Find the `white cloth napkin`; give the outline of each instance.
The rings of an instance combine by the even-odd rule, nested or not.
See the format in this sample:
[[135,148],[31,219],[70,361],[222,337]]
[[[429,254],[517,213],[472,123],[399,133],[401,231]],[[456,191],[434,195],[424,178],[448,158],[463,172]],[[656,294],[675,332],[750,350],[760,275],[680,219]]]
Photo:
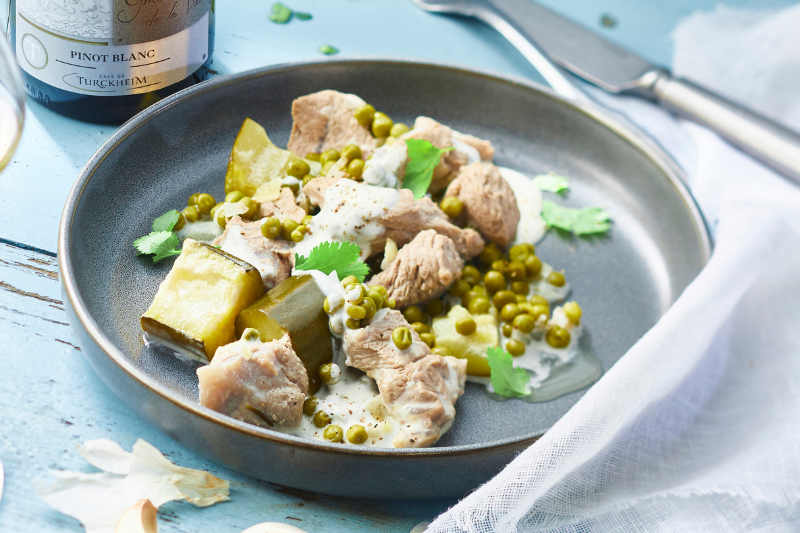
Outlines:
[[[601,104],[627,116],[666,148],[687,171],[690,186],[711,226],[716,243],[711,261],[662,319],[549,431],[492,480],[436,519],[427,532],[657,532],[800,531],[800,189],[726,144],[711,131],[674,117],[645,101],[594,94]],[[696,14],[681,23],[675,33],[674,72],[746,102],[800,130],[800,5],[779,11],[738,10],[721,7],[710,13]]]

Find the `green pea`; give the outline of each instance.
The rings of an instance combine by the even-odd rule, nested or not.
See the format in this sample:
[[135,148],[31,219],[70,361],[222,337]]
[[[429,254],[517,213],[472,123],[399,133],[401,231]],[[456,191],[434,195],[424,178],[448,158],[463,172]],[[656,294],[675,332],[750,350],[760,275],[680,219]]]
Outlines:
[[323,411],[317,411],[313,416],[312,420],[315,426],[319,428],[323,428],[324,427],[331,423],[331,417]]
[[347,440],[352,444],[360,444],[364,443],[368,439],[368,435],[366,429],[361,425],[356,424],[350,427],[347,431]]
[[582,311],[581,307],[576,302],[572,301],[564,304],[563,306],[563,310],[568,319],[574,324],[579,324],[582,315]]
[[530,289],[530,284],[526,281],[513,281],[511,284],[511,290],[515,293],[519,295],[523,295],[523,296],[527,295]]
[[373,118],[371,129],[373,135],[377,138],[385,138],[389,136],[394,123],[387,115],[381,112],[376,112]]
[[527,302],[527,299],[525,295],[520,294],[516,294],[516,299],[518,304],[522,304]]
[[386,288],[380,285],[376,284],[371,286],[370,285],[370,290],[372,290],[376,291],[382,295],[384,299],[387,297],[388,293]]
[[292,233],[296,230],[299,225],[297,222],[289,218],[285,218],[281,223],[281,235],[285,240],[290,241],[292,240]]
[[224,214],[224,211],[220,209],[217,209],[213,217],[214,219],[220,227],[225,228],[227,223],[227,219]]
[[523,245],[525,245],[531,255],[535,254],[535,245],[530,243],[526,243]]
[[382,308],[385,300],[384,296],[378,291],[371,287],[368,291],[367,295],[373,302],[377,310]]
[[542,266],[541,260],[535,255],[531,254],[525,258],[524,263],[528,276],[532,278],[533,277],[538,276],[541,270]]
[[319,375],[323,383],[327,385],[334,384],[338,383],[340,376],[338,375],[334,375],[334,368],[333,364],[329,363],[328,364],[322,365],[319,369]]
[[458,197],[454,196],[448,196],[443,199],[440,206],[442,210],[449,218],[454,219],[461,215],[463,211],[464,206],[462,202]]
[[517,329],[523,333],[528,334],[532,332],[535,327],[536,323],[536,319],[532,316],[526,313],[521,313],[514,318],[513,322],[513,326]]
[[346,296],[349,303],[358,305],[359,303],[360,305],[368,293],[366,287],[360,283],[352,283],[345,286]]
[[359,283],[358,279],[355,275],[351,275],[341,280],[341,286],[346,287],[351,284],[355,283]]
[[217,210],[222,207],[223,203],[218,203],[220,204],[216,204],[211,210],[209,214],[213,220],[214,218],[215,220],[216,212]]
[[432,316],[436,316],[441,315],[444,311],[444,302],[440,299],[435,299],[428,302],[426,306],[426,311],[428,315]]
[[356,178],[359,182],[358,178],[361,178],[364,169],[365,163],[363,159],[354,159],[347,165],[347,173]]
[[256,341],[260,339],[260,334],[258,330],[254,328],[246,328],[243,332],[241,338],[247,341]]
[[550,305],[548,300],[542,296],[540,295],[535,295],[530,298],[530,303],[535,306],[538,305],[544,306],[548,308],[548,313],[549,311],[549,307]]
[[560,272],[554,271],[547,276],[547,280],[550,284],[554,286],[561,287],[565,285],[566,281],[564,274]]
[[511,261],[515,261],[524,262],[526,258],[530,255],[530,252],[525,244],[521,244],[512,246],[509,250],[509,257]]
[[506,305],[511,303],[515,304],[517,303],[516,294],[511,291],[507,290],[503,290],[496,292],[492,299],[493,304],[499,309],[501,309]]
[[300,184],[301,183],[297,182],[290,181],[290,182],[283,185],[285,187],[290,189],[295,196],[299,195]]
[[488,298],[478,296],[469,301],[468,309],[471,314],[484,314],[488,313],[492,305]]
[[430,348],[433,348],[435,344],[435,337],[433,334],[429,333],[420,333],[419,335],[421,340]]
[[410,131],[410,128],[406,124],[402,123],[395,123],[392,127],[389,134],[393,137],[398,137]]
[[522,262],[516,261],[511,261],[508,265],[507,269],[507,273],[510,278],[514,281],[524,281],[527,276],[527,271],[525,266]]
[[486,289],[489,293],[495,293],[502,290],[506,288],[506,283],[505,276],[501,272],[494,270],[489,270],[484,277],[484,285]]
[[354,319],[359,320],[364,319],[367,313],[366,309],[362,306],[358,305],[349,305],[346,310],[347,315]]
[[316,410],[318,403],[318,399],[312,396],[306,399],[303,404],[303,413],[307,416],[313,416]]
[[377,306],[375,302],[371,298],[367,296],[363,300],[360,305],[366,310],[366,314],[364,319],[371,320],[374,316],[377,311]]
[[419,322],[423,322],[423,314],[421,309],[415,305],[407,307],[401,312],[406,320],[410,323]]
[[303,225],[299,225],[294,231],[293,230],[290,236],[292,241],[296,243],[301,242],[304,238],[307,232],[307,226]]
[[315,178],[316,177],[310,174],[308,174],[304,176],[301,181],[302,186],[304,186],[308,184],[309,182]]
[[225,200],[223,201],[230,203],[235,203],[242,199],[245,195],[243,193],[237,190],[236,191],[232,191],[225,196]]
[[427,333],[431,332],[429,328],[425,323],[421,322],[415,322],[410,324],[411,328],[415,330],[418,334]]
[[501,330],[502,328],[502,333],[504,337],[509,338],[511,337],[513,331],[513,327],[512,324],[503,324]]
[[301,220],[301,224],[306,226],[310,225],[311,221],[313,220],[313,216],[311,215],[307,215]]
[[413,339],[409,328],[403,326],[394,329],[392,335],[392,339],[397,348],[401,350],[406,350],[412,345]]
[[201,214],[209,214],[211,210],[217,203],[215,199],[209,194],[204,193],[197,196],[196,205]]
[[184,227],[186,223],[186,218],[184,214],[180,212],[177,214],[179,215],[179,219],[178,220],[173,227],[172,231],[178,231]]
[[452,353],[448,348],[444,347],[437,346],[431,349],[432,353],[442,356],[452,356]]
[[338,425],[332,424],[327,426],[323,432],[323,437],[324,439],[334,443],[341,443],[343,440],[343,429]]
[[467,265],[463,267],[462,272],[461,279],[465,280],[472,286],[473,286],[480,282],[481,277],[480,273],[477,268],[472,265]]
[[333,148],[327,150],[322,153],[320,161],[323,165],[328,162],[336,162],[340,159],[341,155],[339,151]]
[[506,350],[510,354],[515,357],[525,354],[525,347],[524,343],[520,341],[515,339],[510,339],[506,344]]
[[343,302],[342,298],[337,298],[337,303],[333,306],[331,305],[328,297],[326,297],[323,303],[323,307],[326,313],[329,314],[338,310],[342,306]]
[[491,243],[486,245],[479,257],[482,262],[487,265],[491,265],[495,261],[502,257],[502,253],[498,247],[495,244]]
[[569,345],[571,337],[569,331],[559,326],[552,326],[547,332],[545,336],[548,344],[555,348],[564,348]]
[[270,239],[275,239],[279,237],[281,233],[281,224],[280,220],[275,217],[267,217],[261,220],[261,232],[264,237]]
[[474,319],[470,317],[464,317],[457,320],[455,326],[456,332],[462,335],[467,336],[472,335],[477,330],[477,325]]
[[389,308],[390,309],[395,309],[396,307],[396,301],[393,299],[389,299],[385,301],[384,306]]
[[315,152],[309,152],[305,157],[306,160],[314,161],[319,162],[320,160],[320,154]]
[[537,321],[540,317],[544,315],[545,319],[549,318],[549,307],[538,304],[533,305],[533,309],[530,313]]
[[530,314],[532,314],[534,307],[534,306],[527,302],[521,302],[519,303],[518,304],[519,308],[525,313]]
[[192,223],[196,222],[200,220],[201,214],[198,208],[194,205],[189,206],[182,211],[182,213],[187,221]]
[[471,289],[470,293],[471,292],[476,296],[480,296],[487,297],[488,299],[489,293],[486,288],[482,285],[476,285]]
[[375,108],[371,105],[367,104],[362,106],[361,106],[355,110],[354,115],[359,124],[364,127],[369,128],[372,123],[375,113]]
[[309,164],[305,161],[301,159],[296,159],[291,162],[287,168],[287,174],[294,177],[299,179],[306,175],[310,172],[310,168]]
[[516,303],[508,303],[503,306],[501,310],[500,317],[503,322],[509,323],[513,322],[514,318],[521,313],[521,311]]
[[187,206],[196,206],[197,204],[197,200],[201,193],[193,193],[189,198],[187,202]]
[[448,291],[448,294],[458,297],[462,297],[469,292],[471,288],[468,282],[462,279],[460,279],[452,285]]
[[354,144],[351,144],[346,146],[342,149],[341,156],[345,157],[348,161],[352,161],[356,159],[362,159],[362,152],[360,147]]
[[358,329],[362,326],[361,325],[360,321],[352,318],[348,318],[345,322],[346,326],[350,329]]
[[260,204],[249,197],[242,197],[239,201],[243,203],[249,210],[243,214],[242,213],[242,217],[252,220],[256,218],[260,211]]
[[490,268],[493,270],[499,271],[505,275],[507,272],[508,262],[502,259],[499,259],[491,263]]

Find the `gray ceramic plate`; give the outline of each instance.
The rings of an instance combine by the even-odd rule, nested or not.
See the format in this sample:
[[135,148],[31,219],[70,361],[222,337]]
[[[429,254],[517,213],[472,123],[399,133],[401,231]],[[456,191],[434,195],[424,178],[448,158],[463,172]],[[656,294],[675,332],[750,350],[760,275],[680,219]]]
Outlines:
[[[557,268],[564,268],[585,313],[589,342],[606,370],[652,326],[704,266],[710,251],[705,225],[676,168],[654,148],[595,109],[568,104],[547,89],[523,80],[503,78],[453,67],[404,61],[344,60],[280,66],[219,78],[179,93],[146,110],[120,128],[90,160],[78,178],[66,204],[60,228],[59,262],[66,306],[82,350],[107,385],[135,412],[183,445],[212,460],[263,480],[318,492],[368,498],[425,498],[459,496],[488,479],[556,422],[584,393],[576,392],[545,403],[491,400],[483,388],[469,383],[453,427],[434,448],[415,450],[379,450],[313,442],[247,425],[199,406],[194,366],[162,353],[143,351],[139,319],[172,264],[168,259],[154,268],[146,258],[136,257],[130,242],[148,232],[152,218],[183,204],[189,195],[200,190],[222,197],[223,178],[231,145],[245,116],[263,124],[277,145],[286,145],[291,127],[290,104],[295,97],[327,88],[356,93],[398,121],[409,123],[418,115],[428,115],[461,131],[493,141],[497,163],[531,174],[553,171],[571,177],[571,190],[562,203],[573,206],[603,205],[611,212],[615,225],[607,238],[584,240],[549,234],[537,248],[538,254]],[[358,483],[341,482],[358,472]]]

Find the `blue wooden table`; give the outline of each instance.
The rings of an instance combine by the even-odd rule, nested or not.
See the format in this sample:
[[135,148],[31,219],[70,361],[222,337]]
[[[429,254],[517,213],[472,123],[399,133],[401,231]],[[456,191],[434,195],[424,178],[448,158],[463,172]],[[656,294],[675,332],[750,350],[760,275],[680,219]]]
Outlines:
[[[420,521],[432,519],[455,501],[359,501],[317,495],[261,482],[208,463],[154,430],[127,409],[95,375],[75,343],[62,306],[55,255],[58,223],[65,198],[81,166],[115,129],[66,119],[30,102],[22,140],[12,162],[0,174],[0,312],[0,345],[3,351],[0,369],[0,458],[5,470],[5,490],[0,505],[0,532],[83,531],[77,521],[52,510],[34,494],[30,479],[47,476],[51,469],[86,469],[73,444],[98,437],[113,439],[128,448],[140,437],[151,442],[179,465],[203,469],[231,481],[231,501],[202,510],[185,503],[168,503],[158,512],[161,532],[237,532],[262,521],[285,521],[311,532],[379,531],[408,532]],[[273,64],[320,57],[318,46],[328,44],[340,48],[340,56],[387,56],[437,60],[540,80],[539,76],[500,36],[478,23],[421,13],[407,0],[284,0],[290,7],[313,14],[313,20],[277,25],[267,21],[271,1],[229,0],[217,3],[216,46],[213,67],[220,75]],[[711,10],[720,0],[542,0],[542,3],[658,63],[669,66],[671,55],[670,33],[680,19],[697,9]],[[781,7],[791,0],[723,0],[727,4],[750,7]]]

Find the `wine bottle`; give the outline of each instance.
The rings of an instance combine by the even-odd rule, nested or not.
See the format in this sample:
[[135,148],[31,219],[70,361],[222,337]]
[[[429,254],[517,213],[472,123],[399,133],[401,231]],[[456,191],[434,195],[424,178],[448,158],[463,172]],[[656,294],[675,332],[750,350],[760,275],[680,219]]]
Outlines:
[[120,123],[162,98],[201,81],[207,73],[211,64],[214,40],[214,0],[9,0],[8,33],[24,78],[26,91],[30,97],[49,109],[69,117],[97,123]]

